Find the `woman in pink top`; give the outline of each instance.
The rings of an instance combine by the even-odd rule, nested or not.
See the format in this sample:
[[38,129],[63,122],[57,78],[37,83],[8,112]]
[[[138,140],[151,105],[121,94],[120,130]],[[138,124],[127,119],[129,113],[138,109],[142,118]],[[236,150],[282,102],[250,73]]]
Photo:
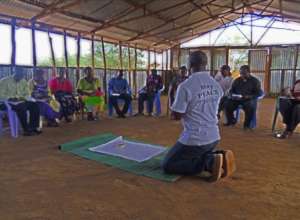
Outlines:
[[71,120],[69,116],[74,114],[78,109],[78,105],[77,102],[72,93],[73,92],[73,88],[71,82],[66,77],[66,69],[64,68],[60,68],[58,74],[58,76],[49,81],[49,87],[51,92],[59,102],[61,106],[61,111],[62,117],[64,117],[66,121],[67,122],[71,122]]

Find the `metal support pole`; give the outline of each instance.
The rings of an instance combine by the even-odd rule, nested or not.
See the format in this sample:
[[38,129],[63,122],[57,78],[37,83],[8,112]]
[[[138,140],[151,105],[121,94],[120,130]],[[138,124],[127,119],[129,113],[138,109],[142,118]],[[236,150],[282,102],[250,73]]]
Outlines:
[[65,30],[64,33],[64,50],[65,64],[66,70],[67,68],[66,74],[66,78],[69,78],[69,68],[68,70],[69,66],[68,58],[67,43],[67,34]]
[[128,69],[129,83],[130,87],[132,87],[132,83],[131,70],[131,63],[130,50],[130,46],[128,45],[127,49],[128,47]]
[[80,45],[81,37],[80,33],[78,33],[77,40],[77,50],[76,65],[76,78],[77,84],[80,78],[80,58],[81,50]]
[[103,85],[104,88],[103,88],[105,96],[105,103],[107,103],[107,97],[108,99],[107,92],[107,67],[106,62],[105,49],[104,44],[103,37],[101,37],[101,42],[102,50],[103,58],[104,70]]
[[147,56],[148,60],[147,71],[147,76],[151,75],[150,74],[150,51],[148,47],[148,58]]
[[35,27],[35,21],[32,21],[32,50],[33,66],[33,71],[34,73],[37,65],[36,47],[36,42]]
[[120,69],[123,69],[123,64],[122,53],[122,49],[121,42],[119,42],[119,57]]
[[94,35],[92,35],[92,42],[91,40],[92,46],[91,44],[92,49],[91,47],[92,51],[91,55],[92,57],[91,56],[92,59],[92,68],[94,72],[95,66],[95,52],[94,39]]
[[50,46],[51,56],[52,60],[52,64],[53,68],[56,68],[56,62],[54,50],[53,45],[52,36],[51,38],[50,34],[48,30],[48,38]]
[[134,53],[135,58],[134,73],[133,77],[134,89],[134,95],[136,99],[137,95],[137,49],[135,44]]
[[15,34],[16,30],[16,19],[12,19],[11,22],[11,43],[12,47],[11,60],[11,74],[15,73],[14,72],[14,71],[16,64],[16,32]]

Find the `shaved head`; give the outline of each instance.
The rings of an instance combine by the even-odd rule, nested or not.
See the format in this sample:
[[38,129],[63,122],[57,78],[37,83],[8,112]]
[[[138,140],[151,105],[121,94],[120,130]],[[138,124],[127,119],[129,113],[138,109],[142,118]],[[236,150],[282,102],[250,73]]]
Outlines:
[[207,63],[207,57],[205,53],[201,51],[195,51],[190,54],[189,61],[190,68],[192,71],[193,72],[204,71],[206,67]]

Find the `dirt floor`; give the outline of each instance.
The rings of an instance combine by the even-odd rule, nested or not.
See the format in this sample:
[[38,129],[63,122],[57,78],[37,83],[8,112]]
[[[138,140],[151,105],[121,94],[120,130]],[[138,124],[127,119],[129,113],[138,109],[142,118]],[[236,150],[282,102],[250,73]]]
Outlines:
[[253,219],[257,220],[278,219],[300,219],[300,134],[295,134],[290,140],[279,140],[272,137],[270,128],[274,109],[274,99],[265,99],[259,105],[259,127],[253,132],[243,132],[240,124],[233,128],[225,128],[221,126],[222,140],[220,146],[232,149],[236,155],[238,169],[233,177],[216,183],[208,183],[195,177],[185,177],[174,183],[167,183],[145,177],[138,176],[107,166],[66,153],[59,151],[57,146],[62,143],[86,136],[98,134],[102,132],[110,132],[157,144],[169,146],[174,144],[181,130],[181,126],[178,122],[170,121],[166,116],[158,118],[139,117],[122,120],[106,118],[98,122],[76,121],[70,124],[62,124],[60,128],[45,128],[43,134],[38,137],[21,137],[17,139],[11,139],[8,134],[0,138],[0,220],[9,220],[13,219],[30,220],[51,219],[55,220],[100,219],[125,219],[132,220],[151,219],[155,220],[180,219],[231,219]]

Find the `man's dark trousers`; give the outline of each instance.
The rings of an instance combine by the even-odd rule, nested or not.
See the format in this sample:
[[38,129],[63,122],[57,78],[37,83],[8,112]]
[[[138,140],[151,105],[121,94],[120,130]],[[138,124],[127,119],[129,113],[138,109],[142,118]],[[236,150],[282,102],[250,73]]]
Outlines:
[[[18,117],[23,128],[26,132],[35,130],[39,127],[40,117],[39,107],[37,103],[28,101],[26,101],[16,105],[11,104],[12,110],[15,111]],[[27,110],[29,113],[29,122],[28,124],[27,115]]]
[[256,99],[238,100],[228,99],[226,105],[226,115],[228,122],[226,123],[231,124],[235,124],[237,119],[234,118],[234,111],[240,106],[242,106],[243,111],[244,109],[245,115],[244,128],[250,128],[251,121],[256,113],[257,104],[257,100]]
[[279,110],[283,117],[283,121],[286,125],[286,130],[292,132],[294,131],[300,121],[300,101],[293,100],[287,99],[280,99],[279,102]]
[[[126,114],[129,108],[129,107],[131,100],[132,100],[130,95],[128,94],[121,94],[118,96],[110,96],[109,99],[110,103],[112,104],[116,111],[116,112],[119,116],[124,115]],[[118,104],[118,100],[124,100],[125,103],[123,107],[123,110],[121,111]]]
[[211,172],[214,160],[214,152],[219,141],[214,142],[206,145],[198,146],[191,146],[185,145],[179,142],[176,143],[169,151],[165,157],[162,163],[162,167],[165,172],[170,174],[191,175],[199,174],[203,171],[207,171]]

